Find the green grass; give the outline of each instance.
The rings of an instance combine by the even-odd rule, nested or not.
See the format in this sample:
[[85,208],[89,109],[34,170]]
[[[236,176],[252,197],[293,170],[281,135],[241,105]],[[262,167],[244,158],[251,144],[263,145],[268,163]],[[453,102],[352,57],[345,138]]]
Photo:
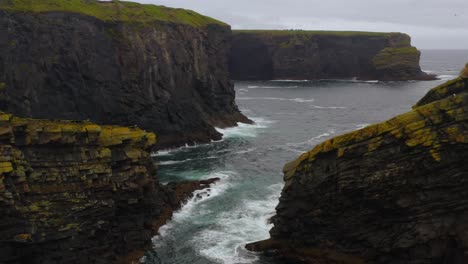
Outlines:
[[92,16],[104,21],[138,22],[145,23],[157,21],[180,23],[186,24],[197,27],[203,27],[212,24],[226,25],[224,23],[209,17],[204,16],[190,10],[169,8],[164,6],[160,6],[122,1],[102,2],[95,0],[0,0],[0,10],[43,13],[44,12],[69,12]]
[[385,37],[389,37],[393,34],[401,34],[394,32],[390,33],[378,32],[351,31],[331,31],[309,30],[233,30],[233,34],[259,34],[273,36],[280,36],[303,35],[308,36],[321,35],[344,36],[372,36]]
[[418,60],[420,54],[418,50],[414,47],[409,47],[393,48],[389,47],[382,50],[373,58],[373,62],[374,66],[378,69],[387,68],[397,64],[400,65],[408,65],[410,66],[415,64]]

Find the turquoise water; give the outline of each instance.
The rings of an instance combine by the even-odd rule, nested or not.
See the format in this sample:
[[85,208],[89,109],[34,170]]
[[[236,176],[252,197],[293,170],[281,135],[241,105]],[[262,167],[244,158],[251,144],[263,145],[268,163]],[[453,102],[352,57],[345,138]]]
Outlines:
[[442,80],[426,82],[364,82],[349,80],[236,82],[237,102],[243,113],[253,119],[256,124],[220,130],[224,135],[223,141],[156,153],[155,158],[159,164],[158,176],[162,182],[219,177],[221,181],[208,190],[200,191],[198,197],[191,200],[174,216],[172,221],[160,230],[160,235],[153,239],[153,248],[141,262],[148,263],[185,263],[198,264],[221,263],[282,263],[245,251],[244,244],[268,238],[271,226],[267,221],[274,213],[283,184],[281,171],[284,164],[294,159],[325,139],[384,120],[407,111],[431,88],[455,76],[468,59],[468,51],[423,51],[422,69],[440,75]]

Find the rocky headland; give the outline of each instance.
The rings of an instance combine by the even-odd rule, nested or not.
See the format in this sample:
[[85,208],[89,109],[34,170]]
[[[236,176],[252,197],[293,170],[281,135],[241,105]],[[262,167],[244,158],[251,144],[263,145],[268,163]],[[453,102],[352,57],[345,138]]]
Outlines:
[[237,126],[237,122],[251,122],[240,113],[235,103],[235,93],[228,72],[228,56],[231,31],[229,25],[189,10],[171,8],[120,1],[100,2],[93,0],[46,0],[42,1],[24,0],[5,0],[0,3],[0,110],[22,117],[87,120],[101,124],[136,126],[158,134],[158,147],[162,148],[210,141],[222,137],[213,127]]
[[408,35],[400,33],[348,32],[328,31],[278,30],[234,30],[230,54],[229,65],[232,78],[236,80],[262,80],[285,79],[302,80],[331,79],[348,79],[355,78],[365,80],[428,80],[435,79],[435,76],[429,75],[422,71],[419,64],[421,52],[411,45],[411,40]]
[[155,135],[136,128],[113,126],[100,126],[89,122],[69,121],[56,121],[18,118],[8,114],[0,113],[0,263],[128,263],[139,258],[150,245],[152,236],[171,218],[173,211],[179,209],[182,203],[191,197],[193,191],[207,187],[216,180],[173,183],[166,186],[159,184],[156,174],[156,168],[150,152],[156,141]]
[[284,167],[285,186],[272,221],[274,226],[270,232],[271,239],[246,245],[248,249],[255,251],[273,251],[282,256],[310,263],[374,263],[429,264],[444,263],[459,264],[468,263],[468,177],[468,79],[460,77],[433,89],[413,107],[412,111],[378,124],[325,141]]

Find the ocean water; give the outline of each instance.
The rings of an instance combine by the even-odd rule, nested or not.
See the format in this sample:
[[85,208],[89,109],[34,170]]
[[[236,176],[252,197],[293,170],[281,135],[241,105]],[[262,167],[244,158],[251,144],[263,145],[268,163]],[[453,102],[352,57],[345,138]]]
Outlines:
[[198,264],[223,263],[229,264],[240,263],[282,263],[244,250],[245,243],[268,238],[271,226],[267,221],[274,213],[283,184],[282,175],[283,165],[328,138],[382,121],[407,111],[431,88],[457,76],[459,71],[468,60],[468,51],[428,51],[423,51],[421,65],[424,70],[440,76],[441,80],[433,81],[388,82],[341,80],[305,81],[293,81],[237,82],[235,86],[238,104],[243,113],[255,121],[255,125],[240,124],[237,128],[219,129],[224,135],[223,141],[156,153],[154,157],[159,164],[158,175],[162,182],[220,177],[220,181],[208,190],[199,191],[200,196],[189,201],[160,232],[153,240],[153,247],[140,262],[148,264],[161,264],[183,263]]

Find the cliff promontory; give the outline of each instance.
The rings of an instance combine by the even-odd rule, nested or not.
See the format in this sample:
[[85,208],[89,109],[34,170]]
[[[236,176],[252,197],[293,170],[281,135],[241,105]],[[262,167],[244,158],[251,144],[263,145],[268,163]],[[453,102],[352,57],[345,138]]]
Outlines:
[[444,263],[459,264],[468,263],[468,162],[468,79],[460,77],[433,89],[407,113],[378,124],[325,141],[284,167],[285,184],[276,213],[272,220],[274,224],[270,239],[248,245],[249,250],[262,251],[275,250],[281,255],[294,258],[309,263],[425,263]]
[[162,6],[146,5],[122,1],[100,2],[93,0],[5,0],[0,2],[0,78],[1,88],[0,109],[21,117],[91,120],[96,123],[139,127],[157,133],[159,148],[197,142],[207,142],[222,137],[213,127],[235,126],[239,122],[250,122],[239,111],[234,101],[235,95],[232,83],[229,79],[227,57],[231,32],[228,25],[188,10],[167,8]]
[[385,80],[421,80],[434,79],[434,77],[421,71],[419,64],[420,53],[416,48],[411,46],[411,40],[408,35],[400,33],[348,32],[328,31],[273,30],[238,30],[233,33],[229,64],[232,78],[238,80],[305,79],[309,80],[322,79],[346,79],[351,78]]
[[100,126],[89,122],[67,121],[56,121],[18,118],[0,111],[0,263],[14,264],[19,263],[70,263],[74,264],[91,263],[127,263],[138,258],[151,243],[151,238],[158,230],[191,194],[195,190],[205,187],[213,181],[182,183],[165,186],[159,184],[155,172],[156,168],[150,155],[150,151],[156,141],[155,135],[139,129],[114,126]]

